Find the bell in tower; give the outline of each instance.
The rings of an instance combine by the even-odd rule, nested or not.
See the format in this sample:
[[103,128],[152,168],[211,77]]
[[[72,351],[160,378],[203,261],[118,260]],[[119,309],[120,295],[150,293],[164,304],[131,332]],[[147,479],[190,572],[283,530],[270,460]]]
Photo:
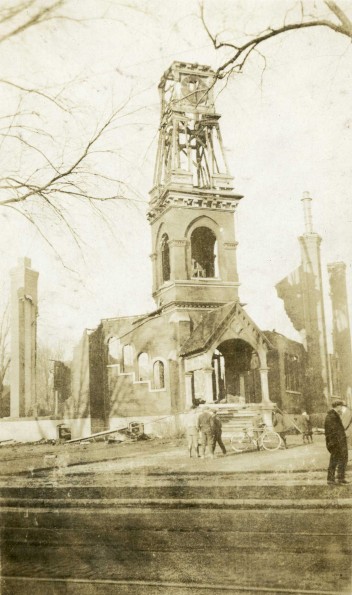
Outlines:
[[241,197],[233,191],[233,180],[227,166],[219,124],[220,116],[215,112],[214,95],[215,73],[207,66],[178,62],[174,62],[162,77],[159,87],[161,98],[161,118],[154,181],[148,214],[148,218],[152,228],[153,254],[153,294],[158,306],[196,305],[213,307],[238,300],[238,279],[236,261],[236,244],[234,222],[234,211]]

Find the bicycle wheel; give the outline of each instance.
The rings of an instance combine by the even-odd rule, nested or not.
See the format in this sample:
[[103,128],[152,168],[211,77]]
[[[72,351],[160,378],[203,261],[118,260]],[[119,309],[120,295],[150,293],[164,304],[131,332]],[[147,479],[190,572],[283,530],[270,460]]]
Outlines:
[[239,432],[234,434],[231,436],[231,445],[232,449],[236,452],[243,452],[249,449],[252,444],[252,440],[251,439],[248,435],[243,432]]
[[281,439],[278,433],[277,433],[273,431],[268,431],[263,434],[260,440],[260,444],[263,448],[264,449],[268,451],[275,451],[280,448],[281,443]]

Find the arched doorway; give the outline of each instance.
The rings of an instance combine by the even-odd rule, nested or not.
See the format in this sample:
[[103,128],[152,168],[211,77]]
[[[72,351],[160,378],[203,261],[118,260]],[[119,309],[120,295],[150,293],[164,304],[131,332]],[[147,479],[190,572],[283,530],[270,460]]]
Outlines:
[[241,339],[229,339],[221,343],[214,352],[212,360],[213,376],[213,389],[214,401],[218,401],[226,398],[229,400],[236,399],[240,397],[247,403],[257,403],[261,402],[262,396],[260,375],[259,371],[260,365],[258,354],[249,343]]

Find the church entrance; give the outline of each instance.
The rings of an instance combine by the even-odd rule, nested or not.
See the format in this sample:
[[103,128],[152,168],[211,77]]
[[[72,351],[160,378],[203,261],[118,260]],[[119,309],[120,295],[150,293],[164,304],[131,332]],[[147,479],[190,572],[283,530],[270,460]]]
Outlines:
[[185,402],[189,406],[196,401],[203,400],[207,403],[219,402],[236,404],[271,405],[269,393],[268,377],[267,352],[272,346],[268,339],[254,324],[237,301],[211,311],[204,316],[201,323],[197,326],[182,355],[184,359],[185,383]]
[[228,402],[233,402],[260,403],[262,398],[261,383],[259,370],[260,366],[259,357],[250,344],[241,339],[229,339],[218,345],[214,352],[212,359],[212,364],[213,400],[218,402],[225,400]]

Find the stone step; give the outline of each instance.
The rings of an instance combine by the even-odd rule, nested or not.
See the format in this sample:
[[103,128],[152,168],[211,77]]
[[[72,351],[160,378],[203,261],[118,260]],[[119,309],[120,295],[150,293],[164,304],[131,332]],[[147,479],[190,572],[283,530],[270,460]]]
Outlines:
[[114,522],[107,532],[103,531],[97,531],[88,525],[83,523],[79,532],[71,527],[52,528],[24,527],[6,527],[1,530],[2,543],[6,543],[10,549],[10,543],[33,545],[43,545],[49,542],[51,547],[58,546],[64,543],[73,543],[77,546],[82,546],[102,544],[113,544],[118,550],[125,551],[131,549],[135,550],[175,551],[179,550],[186,551],[202,550],[206,544],[211,544],[214,549],[228,549],[232,548],[241,549],[254,549],[258,551],[264,548],[280,551],[284,548],[291,552],[314,551],[324,551],[339,541],[339,552],[344,553],[352,553],[352,534],[324,534],[307,531],[294,533],[294,539],[287,541],[287,532],[258,532],[254,526],[237,530],[230,530],[213,528],[213,530],[199,528],[195,531],[191,525],[188,530],[168,527],[158,530],[139,528],[121,528]]
[[262,587],[236,584],[235,588],[230,584],[225,584],[220,581],[210,583],[188,582],[183,583],[175,581],[145,580],[137,580],[97,579],[91,578],[87,579],[51,578],[10,577],[0,580],[0,592],[4,595],[22,595],[24,586],[30,590],[31,595],[95,595],[100,592],[106,595],[136,595],[136,593],[143,593],[143,595],[191,595],[228,595],[237,595],[241,594],[250,595],[350,595],[351,589],[346,590],[314,589],[294,588],[294,584],[283,587]]
[[104,526],[110,531],[116,528],[120,530],[139,529],[158,531],[164,530],[185,532],[194,531],[250,531],[254,530],[259,533],[285,533],[288,537],[291,533],[334,534],[352,534],[352,519],[345,509],[328,509],[325,515],[320,508],[310,509],[275,508],[267,507],[259,510],[255,508],[242,508],[238,509],[224,508],[220,509],[214,508],[152,508],[136,506],[132,507],[115,507],[94,509],[89,507],[71,508],[10,508],[2,512],[1,523],[3,528],[16,527],[37,528],[55,530],[61,527],[73,529],[79,532],[85,527],[99,533]]
[[258,500],[290,500],[294,501],[305,500],[326,500],[326,504],[348,500],[352,498],[352,485],[330,486],[320,483],[315,483],[284,485],[265,483],[260,484],[245,482],[234,485],[222,482],[215,475],[213,486],[208,482],[203,485],[194,484],[187,477],[177,478],[165,485],[128,485],[108,487],[102,486],[71,486],[53,487],[49,486],[27,487],[0,487],[0,494],[1,504],[6,505],[7,500],[16,499],[23,501],[63,500],[67,501],[84,499],[85,501],[102,499],[106,500],[129,499],[139,500],[162,499],[180,499],[195,500],[199,499]]
[[[177,582],[189,587],[189,593],[198,593],[192,587],[192,583],[214,585],[223,584],[233,588],[233,594],[237,593],[235,586],[276,587],[281,595],[286,587],[293,586],[300,595],[306,590],[316,590],[322,595],[330,590],[337,594],[350,593],[347,589],[350,582],[349,561],[350,554],[340,551],[337,543],[334,544],[334,555],[330,557],[328,548],[320,552],[306,550],[291,552],[286,549],[272,551],[269,543],[266,547],[255,549],[255,541],[248,542],[248,548],[240,548],[234,543],[221,547],[212,548],[212,539],[206,539],[199,549],[158,550],[154,547],[139,550],[135,548],[126,550],[117,549],[115,544],[74,544],[74,551],[67,541],[59,545],[17,545],[9,544],[9,553],[5,550],[3,558],[2,569],[3,576],[49,578],[70,578],[73,572],[76,579],[106,579],[132,581],[157,581],[161,583]],[[133,593],[143,592],[142,584],[141,589]],[[165,588],[164,593],[170,593]],[[120,593],[117,587],[116,593]]]
[[[2,516],[2,575],[6,577],[55,581],[68,579],[71,589],[64,583],[47,583],[43,594],[76,593],[70,579],[92,581],[92,589],[85,583],[84,595],[97,592],[105,593],[103,584],[98,585],[97,581],[111,580],[125,582],[128,595],[145,591],[144,586],[156,581],[153,595],[178,595],[188,588],[190,593],[202,593],[203,588],[210,593],[224,594],[228,589],[235,594],[252,588],[261,594],[267,588],[281,595],[286,592],[306,593],[349,593],[352,548],[351,539],[351,515],[347,515],[345,509],[316,508],[310,509],[272,508],[270,499],[264,508],[217,508],[211,501],[209,507],[193,508],[191,501],[186,508],[178,508],[177,502],[161,500],[156,508],[130,501],[131,506],[121,506],[121,498],[115,506],[91,508],[88,500],[80,498],[81,508],[56,508],[56,501],[51,499],[47,508],[12,508],[4,510]],[[4,593],[15,595],[22,592],[13,590],[15,583],[9,579]],[[26,588],[37,595],[36,583],[27,583]],[[116,583],[115,593],[124,593]]]
[[3,514],[12,508],[37,509],[44,510],[48,508],[63,509],[89,508],[93,509],[130,508],[134,507],[156,509],[180,509],[184,508],[193,509],[230,509],[234,510],[243,508],[248,509],[286,508],[291,510],[298,509],[315,509],[319,507],[326,510],[337,509],[352,509],[352,498],[320,499],[316,498],[312,499],[302,498],[298,499],[250,498],[199,498],[164,498],[138,498],[82,499],[63,499],[44,499],[8,498],[4,499],[0,498],[0,505]]

